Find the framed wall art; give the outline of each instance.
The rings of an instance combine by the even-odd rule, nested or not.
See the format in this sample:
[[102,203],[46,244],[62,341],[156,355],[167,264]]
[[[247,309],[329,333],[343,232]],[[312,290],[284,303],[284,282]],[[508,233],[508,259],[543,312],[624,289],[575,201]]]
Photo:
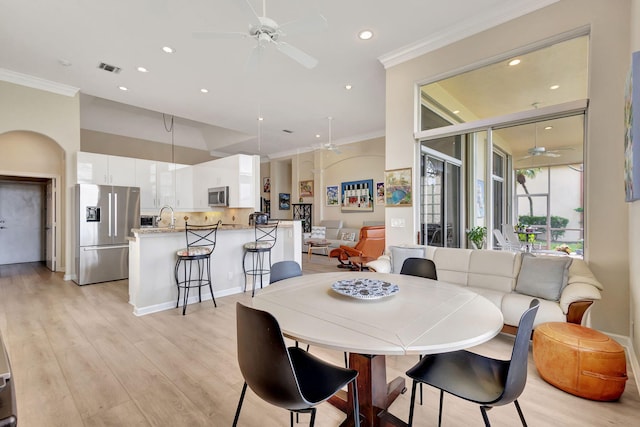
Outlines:
[[339,198],[339,188],[336,184],[331,186],[327,186],[326,189],[326,205],[329,206],[338,206],[340,205]]
[[307,180],[303,181],[299,181],[299,196],[302,197],[312,197],[313,195],[313,180]]
[[385,171],[385,178],[384,182],[385,192],[385,206],[389,207],[406,206],[412,206],[412,168],[405,168],[403,169],[398,169]]
[[624,116],[625,120],[624,155],[624,169],[625,201],[630,202],[640,199],[640,51],[632,53],[631,66],[627,79],[625,90]]
[[365,180],[346,182],[341,183],[341,212],[368,212],[373,211],[374,202],[373,189],[373,179]]
[[270,177],[264,177],[263,180],[263,192],[266,193],[270,193],[270,187],[271,189],[270,182]]
[[384,182],[379,182],[377,183],[376,184],[376,205],[383,205],[385,204],[384,191]]
[[279,210],[290,210],[290,194],[288,193],[279,193]]

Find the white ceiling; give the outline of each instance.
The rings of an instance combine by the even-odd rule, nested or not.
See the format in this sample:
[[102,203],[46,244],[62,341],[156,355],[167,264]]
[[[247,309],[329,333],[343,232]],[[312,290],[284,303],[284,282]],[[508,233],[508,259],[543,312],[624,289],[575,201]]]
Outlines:
[[[406,0],[399,2],[376,0],[266,0],[267,16],[282,24],[316,14],[324,15],[329,26],[323,31],[288,35],[283,40],[320,60],[315,68],[307,69],[274,49],[266,49],[258,66],[250,71],[244,67],[256,40],[250,39],[200,39],[193,37],[193,32],[212,31],[245,32],[251,19],[238,3],[248,1],[261,16],[263,4],[258,0],[111,0],[107,2],[92,0],[3,0],[0,18],[0,79],[60,91],[77,88],[81,91],[81,128],[164,142],[170,142],[162,122],[162,113],[176,116],[175,144],[223,154],[248,153],[274,157],[309,148],[328,139],[329,117],[332,117],[332,140],[336,143],[356,141],[384,135],[385,97],[385,68],[550,4],[558,0]],[[101,61],[123,70],[115,75],[97,68]],[[358,40],[357,33],[363,29],[371,29],[375,36],[369,41]],[[162,52],[162,46],[171,46],[176,52],[170,55]],[[150,71],[142,74],[135,69],[140,65]],[[354,87],[348,92],[344,87],[347,83]],[[125,92],[117,88],[122,85],[130,89]],[[264,119],[259,126],[257,118],[260,114]],[[208,94],[201,93],[200,88],[208,88]]]

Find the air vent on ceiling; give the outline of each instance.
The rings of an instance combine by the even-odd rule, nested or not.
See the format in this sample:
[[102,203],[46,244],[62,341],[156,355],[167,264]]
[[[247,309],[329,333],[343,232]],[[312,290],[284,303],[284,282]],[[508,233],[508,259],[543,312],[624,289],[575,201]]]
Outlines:
[[116,66],[110,65],[103,62],[101,62],[98,67],[100,69],[113,73],[119,73],[121,70],[121,68]]
[[289,134],[292,134],[293,132],[292,130],[284,129],[282,131]]

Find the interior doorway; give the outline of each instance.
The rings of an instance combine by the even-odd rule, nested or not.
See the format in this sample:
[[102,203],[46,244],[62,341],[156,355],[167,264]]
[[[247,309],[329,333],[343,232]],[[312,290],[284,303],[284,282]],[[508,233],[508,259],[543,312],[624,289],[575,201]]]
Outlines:
[[3,249],[0,253],[0,265],[33,262],[45,262],[50,270],[55,271],[56,256],[55,251],[55,229],[56,225],[55,210],[55,180],[50,178],[15,177],[11,176],[0,176],[0,245]]

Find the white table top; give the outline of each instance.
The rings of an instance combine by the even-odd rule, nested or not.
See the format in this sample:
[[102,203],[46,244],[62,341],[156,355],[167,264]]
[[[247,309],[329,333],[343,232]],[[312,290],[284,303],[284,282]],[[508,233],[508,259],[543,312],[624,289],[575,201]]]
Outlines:
[[[417,277],[404,275],[360,272],[338,272],[306,275],[278,282],[259,292],[253,299],[253,307],[272,313],[278,321],[285,336],[306,343],[344,351],[365,354],[391,355],[439,353],[467,348],[487,341],[499,333],[503,325],[502,313],[495,305],[485,298],[462,287]],[[330,288],[335,281],[355,278],[374,278],[398,285],[399,292],[391,296],[375,300],[362,300],[339,294]]]

